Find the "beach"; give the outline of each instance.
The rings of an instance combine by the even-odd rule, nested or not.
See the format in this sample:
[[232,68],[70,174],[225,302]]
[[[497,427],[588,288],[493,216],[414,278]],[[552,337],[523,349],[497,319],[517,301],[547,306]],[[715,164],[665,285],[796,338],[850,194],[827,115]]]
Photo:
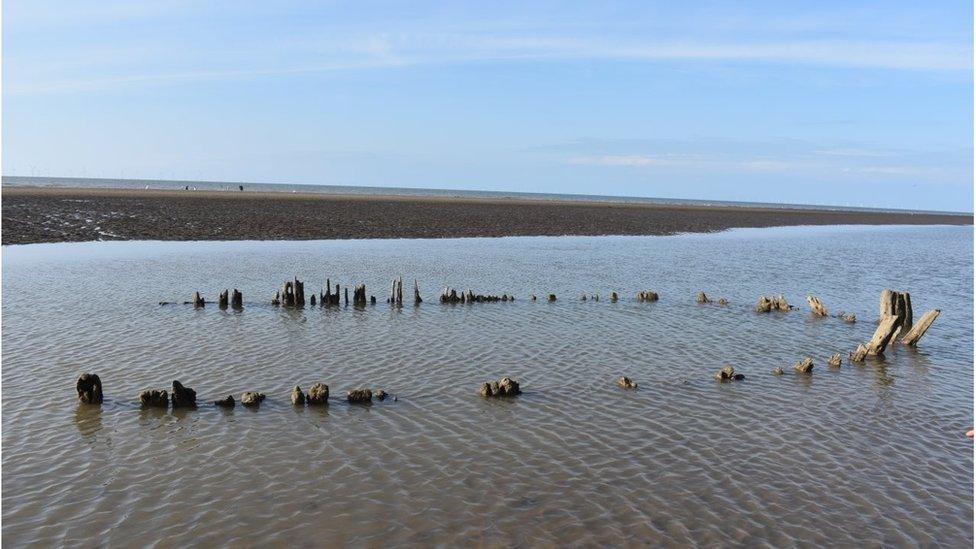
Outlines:
[[383,238],[435,238],[524,236],[664,235],[691,232],[713,232],[732,228],[807,225],[972,225],[973,215],[820,209],[632,203],[597,201],[379,195],[345,195],[273,192],[203,191],[4,186],[2,190],[2,244],[112,240],[296,240]]

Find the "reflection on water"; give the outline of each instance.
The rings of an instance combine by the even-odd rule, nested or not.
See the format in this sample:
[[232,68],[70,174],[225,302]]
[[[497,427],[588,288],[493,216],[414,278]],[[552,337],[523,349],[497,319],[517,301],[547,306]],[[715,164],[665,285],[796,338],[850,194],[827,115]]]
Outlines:
[[[972,545],[972,444],[962,435],[973,424],[972,229],[967,227],[823,227],[758,230],[670,237],[524,238],[419,241],[116,243],[3,248],[3,541],[16,545],[91,545],[185,544],[283,544],[299,538],[337,544],[563,545],[569,543],[679,545]],[[824,360],[870,338],[884,286],[911,292],[916,315],[938,306],[943,312],[917,350],[896,347],[884,360],[829,369]],[[318,291],[328,277],[344,286],[363,282],[380,303],[364,308],[285,310],[267,303],[283,281],[296,276],[306,281],[306,294]],[[806,310],[764,316],[750,311],[759,293],[781,293],[801,307],[807,294],[818,295],[831,312],[856,312],[857,324],[810,317]],[[197,410],[139,410],[138,393],[149,387],[168,388],[175,378],[198,391]],[[244,292],[245,310],[238,312],[156,304],[237,287]],[[517,295],[514,302],[443,307],[435,297],[444,286]],[[426,303],[395,310],[383,303],[392,277],[418,278]],[[76,405],[73,382],[83,370],[100,374],[108,399],[101,408]],[[475,394],[481,382],[507,375],[518,378],[525,393],[514,399],[482,399]],[[287,400],[293,386],[330,385],[330,405],[296,408]],[[360,387],[386,390],[399,398],[361,407],[345,403],[345,390]],[[250,390],[269,395],[259,408],[216,408],[211,401]],[[893,271],[843,259],[852,257],[912,257]],[[717,384],[711,376],[726,363],[747,376],[743,382]],[[698,290],[730,300],[728,308],[694,303]],[[791,365],[806,355],[817,361],[812,375],[795,375]],[[662,295],[658,303],[637,303],[632,295],[648,288]],[[620,390],[614,381],[624,374],[641,384],[637,391]],[[560,298],[555,304],[526,299],[552,291]],[[578,300],[583,292],[602,295],[599,302]]]
[[93,405],[81,404],[79,403],[76,408],[74,419],[75,425],[82,437],[93,440],[94,442],[94,435],[102,430],[102,407]]

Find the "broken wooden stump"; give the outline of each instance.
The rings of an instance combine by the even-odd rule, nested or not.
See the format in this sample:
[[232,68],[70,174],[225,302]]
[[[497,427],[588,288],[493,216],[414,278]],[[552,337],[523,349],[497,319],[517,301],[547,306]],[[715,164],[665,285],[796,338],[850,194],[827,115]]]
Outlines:
[[310,300],[309,302],[311,307],[315,307],[316,305],[316,296],[317,295],[313,294],[310,296]]
[[783,368],[777,366],[773,368],[771,373],[776,376],[785,374]]
[[419,285],[417,279],[415,279],[414,284],[414,306],[421,304],[423,300],[422,300],[419,289]]
[[367,302],[366,289],[365,284],[361,284],[354,287],[353,298],[353,305],[356,307],[365,307]]
[[618,294],[615,292],[611,292],[611,296],[610,299],[612,303],[616,303],[618,300]]
[[90,373],[84,373],[78,379],[76,383],[76,389],[79,401],[86,404],[101,404],[103,401],[102,384],[98,375]]
[[883,355],[886,348],[894,338],[902,323],[903,317],[894,315],[890,315],[883,318],[875,331],[873,336],[867,345],[868,354],[873,355]]
[[717,303],[721,306],[727,306],[729,302],[728,301],[726,298],[720,298]]
[[828,314],[820,299],[814,296],[807,296],[807,301],[812,313],[816,316],[826,317]]
[[846,313],[842,311],[837,314],[839,318],[846,323],[856,323],[856,315],[852,313]]
[[214,401],[213,404],[218,407],[231,408],[235,407],[235,401],[232,395],[228,395],[225,399]]
[[454,289],[449,287],[445,287],[440,297],[440,303],[452,303],[469,304],[477,302],[498,302],[502,301],[506,302],[515,300],[514,296],[503,294],[501,296],[492,294],[474,294],[471,289],[459,293]]
[[200,308],[205,306],[205,299],[201,296],[199,292],[194,292],[191,301],[195,308]]
[[830,356],[827,360],[827,366],[834,368],[840,367],[842,363],[842,359],[840,353],[835,353]]
[[169,408],[169,396],[166,390],[151,389],[143,391],[140,395],[140,404],[142,408]]
[[364,389],[359,389],[349,390],[347,393],[347,402],[353,404],[360,404],[371,403],[373,394],[370,389],[366,388]]
[[300,387],[296,385],[293,389],[290,395],[290,399],[292,404],[296,406],[304,406],[306,402],[306,398]]
[[289,307],[296,307],[301,308],[305,307],[304,284],[296,278],[292,281],[286,281],[283,285],[281,291],[276,295],[277,299],[273,300],[273,304]]
[[489,382],[483,383],[479,391],[480,395],[486,397],[516,396],[521,393],[518,382],[508,377],[503,377],[499,382]]
[[745,376],[740,373],[735,373],[734,369],[731,365],[727,365],[720,370],[715,374],[715,379],[720,382],[724,382],[744,380]]
[[315,383],[310,387],[306,397],[307,403],[310,405],[323,405],[328,403],[329,393],[329,387],[322,383]]
[[860,343],[857,348],[849,353],[849,360],[852,362],[862,362],[868,354],[868,350],[866,346]]
[[655,302],[659,300],[659,296],[658,293],[648,290],[646,291],[642,291],[637,293],[637,302]]
[[231,307],[234,309],[242,309],[243,307],[242,293],[235,288],[232,293],[231,300]]
[[760,313],[766,313],[774,311],[788,312],[791,308],[787,301],[783,295],[777,296],[779,297],[768,298],[764,295],[761,295],[754,310]]
[[335,291],[333,294],[332,289],[331,280],[327,278],[325,289],[325,293],[320,292],[319,301],[321,306],[338,306],[340,303],[340,290],[338,282],[335,287]]
[[915,346],[941,312],[940,309],[934,309],[925,313],[914,326],[911,327],[901,341],[904,345]]
[[389,395],[386,391],[382,390],[378,390],[375,394],[377,400],[381,401],[385,401],[389,396]]
[[192,389],[184,386],[178,381],[174,380],[172,383],[172,390],[171,399],[173,408],[179,408],[184,407],[191,408],[196,406],[196,392]]
[[241,404],[245,406],[251,407],[255,407],[260,405],[265,399],[265,395],[259,392],[253,391],[243,392],[240,398]]
[[618,379],[617,383],[619,387],[627,389],[635,389],[639,386],[630,378],[625,376]]
[[397,307],[402,307],[403,298],[402,295],[402,276],[392,280],[390,296],[386,302]]
[[710,300],[704,292],[700,291],[697,294],[696,298],[696,302],[702,304],[706,304],[711,302]]
[[229,301],[228,290],[225,290],[219,294],[218,301],[218,305],[220,309],[227,309]]
[[806,374],[811,373],[814,367],[814,362],[811,357],[807,357],[797,362],[793,366],[795,371]]
[[548,302],[553,302],[557,301],[556,295],[551,293],[549,294],[548,295]]

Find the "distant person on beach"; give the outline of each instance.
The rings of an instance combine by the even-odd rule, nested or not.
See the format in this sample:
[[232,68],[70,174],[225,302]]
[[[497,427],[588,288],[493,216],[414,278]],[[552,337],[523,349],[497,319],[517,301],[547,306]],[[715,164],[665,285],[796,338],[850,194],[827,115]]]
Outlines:
[[245,190],[244,189],[243,185],[239,185],[239,190],[241,191]]

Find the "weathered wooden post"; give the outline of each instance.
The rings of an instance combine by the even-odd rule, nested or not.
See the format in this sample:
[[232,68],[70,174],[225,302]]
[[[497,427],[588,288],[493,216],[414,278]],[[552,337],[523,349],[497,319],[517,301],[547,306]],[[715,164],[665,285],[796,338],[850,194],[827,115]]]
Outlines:
[[205,299],[201,296],[199,292],[194,292],[192,299],[192,303],[195,308],[200,308],[205,306]]
[[422,300],[419,289],[419,285],[417,280],[415,277],[414,290],[414,306],[421,304],[423,300]]
[[76,389],[79,401],[88,404],[101,404],[103,401],[102,384],[98,375],[89,373],[84,373],[78,379],[76,383]]
[[304,284],[295,277],[293,286],[294,290],[294,306],[298,307],[303,308],[305,307]]
[[555,294],[550,293],[549,295],[548,293],[548,301],[551,302],[555,302],[557,299]]
[[812,313],[817,316],[821,316],[824,317],[828,316],[827,310],[824,307],[820,299],[814,296],[807,296],[807,301]]
[[243,309],[242,293],[235,288],[233,291],[231,301],[231,307],[235,309]]
[[218,301],[218,305],[220,309],[227,309],[228,305],[228,290],[226,289],[219,294]]
[[901,340],[904,345],[915,346],[941,312],[939,309],[934,309],[925,313],[920,319],[906,334]]
[[895,338],[899,330],[904,327],[906,319],[911,319],[910,304],[910,297],[906,294],[886,289],[881,292],[880,301],[880,311],[881,318],[872,338],[867,345],[859,345],[857,349],[849,355],[852,362],[861,362],[866,355],[882,355],[887,347]]
[[310,306],[315,307],[316,305],[316,297],[314,293],[310,296]]
[[287,280],[283,285],[280,294],[280,305],[288,307],[293,307],[295,303],[294,294],[293,283]]
[[638,292],[637,297],[638,302],[655,302],[659,300],[659,295],[655,292],[648,290],[644,291]]
[[618,300],[618,294],[615,292],[611,292],[611,298],[610,298],[612,303],[616,303]]
[[172,389],[171,400],[173,408],[187,407],[191,408],[196,406],[196,394],[195,390],[184,386],[178,381],[174,380],[172,384]]
[[349,299],[348,286],[344,289],[344,305],[348,307],[349,303]]
[[699,291],[696,297],[696,302],[702,304],[706,304],[711,302],[704,292],[700,291]]

